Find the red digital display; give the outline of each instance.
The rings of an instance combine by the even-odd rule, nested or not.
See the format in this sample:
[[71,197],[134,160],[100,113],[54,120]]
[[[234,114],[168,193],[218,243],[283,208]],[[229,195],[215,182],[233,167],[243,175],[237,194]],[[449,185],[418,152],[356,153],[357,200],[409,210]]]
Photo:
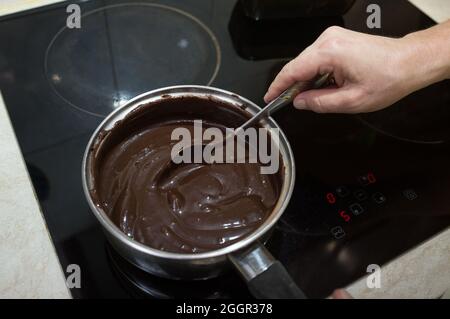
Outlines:
[[333,193],[327,193],[326,198],[328,203],[331,204],[335,204],[336,202],[336,198]]
[[376,182],[376,178],[374,174],[371,172],[370,171],[367,175],[367,179],[370,184],[372,184]]
[[339,214],[341,217],[345,222],[349,222],[351,219],[350,215],[349,215],[344,211],[340,211]]

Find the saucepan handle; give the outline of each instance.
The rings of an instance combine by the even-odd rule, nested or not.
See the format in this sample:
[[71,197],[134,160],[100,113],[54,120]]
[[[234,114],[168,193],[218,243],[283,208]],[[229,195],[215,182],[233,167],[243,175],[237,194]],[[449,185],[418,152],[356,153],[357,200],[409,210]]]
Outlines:
[[232,263],[246,281],[250,291],[255,298],[264,299],[306,299],[306,296],[293,280],[283,265],[273,257],[263,244],[256,242],[249,247],[228,256]]

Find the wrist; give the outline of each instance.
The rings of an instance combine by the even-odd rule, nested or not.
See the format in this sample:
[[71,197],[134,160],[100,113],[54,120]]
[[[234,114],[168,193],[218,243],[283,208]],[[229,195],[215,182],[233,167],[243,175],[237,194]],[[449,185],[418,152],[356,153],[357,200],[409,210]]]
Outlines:
[[450,22],[445,25],[441,25],[422,31],[412,33],[398,40],[400,48],[400,60],[399,64],[401,73],[403,74],[403,78],[407,81],[411,91],[414,91],[425,87],[437,82],[450,78]]

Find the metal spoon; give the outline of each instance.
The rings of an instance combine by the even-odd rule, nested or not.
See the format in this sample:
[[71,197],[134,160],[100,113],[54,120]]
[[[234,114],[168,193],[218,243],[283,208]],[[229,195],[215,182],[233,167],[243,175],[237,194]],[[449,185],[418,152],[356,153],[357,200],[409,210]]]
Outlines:
[[314,80],[310,81],[297,82],[287,89],[276,98],[267,104],[264,108],[243,124],[235,130],[235,132],[245,129],[249,127],[253,124],[259,122],[263,118],[265,118],[269,116],[273,113],[292,102],[297,95],[302,92],[313,89],[318,89],[330,83],[330,73],[327,73],[318,77]]
[[[310,81],[297,82],[287,89],[276,98],[270,102],[262,109],[243,124],[239,127],[231,132],[232,133],[226,135],[223,141],[216,144],[221,145],[229,139],[237,135],[238,132],[245,129],[258,122],[262,119],[269,117],[273,113],[292,102],[297,95],[302,92],[313,89],[318,89],[324,87],[332,82],[330,73],[326,73],[326,74],[318,76],[314,79]],[[182,152],[190,152],[194,147],[198,147],[199,145],[194,144],[187,147],[181,150],[179,154]]]

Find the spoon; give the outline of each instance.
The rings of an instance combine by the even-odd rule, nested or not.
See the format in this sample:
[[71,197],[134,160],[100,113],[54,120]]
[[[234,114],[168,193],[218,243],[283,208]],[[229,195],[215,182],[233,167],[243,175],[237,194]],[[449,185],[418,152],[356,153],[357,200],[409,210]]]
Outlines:
[[[269,117],[273,113],[279,110],[293,101],[296,96],[300,93],[308,90],[321,88],[331,83],[332,79],[330,72],[319,76],[310,81],[303,81],[295,83],[287,89],[276,98],[270,102],[263,108],[243,124],[233,131],[225,136],[224,140],[216,144],[221,145],[229,139],[235,136],[238,136],[237,133],[247,128],[265,118]],[[191,155],[191,150],[200,145],[195,143],[181,150],[178,155],[183,152],[189,152]]]
[[245,129],[249,127],[253,124],[259,122],[261,119],[269,117],[273,113],[292,102],[297,95],[302,92],[313,89],[318,89],[330,83],[331,73],[326,73],[326,74],[319,76],[315,79],[311,81],[304,81],[295,83],[287,89],[276,98],[270,102],[256,114],[235,130],[235,132]]

